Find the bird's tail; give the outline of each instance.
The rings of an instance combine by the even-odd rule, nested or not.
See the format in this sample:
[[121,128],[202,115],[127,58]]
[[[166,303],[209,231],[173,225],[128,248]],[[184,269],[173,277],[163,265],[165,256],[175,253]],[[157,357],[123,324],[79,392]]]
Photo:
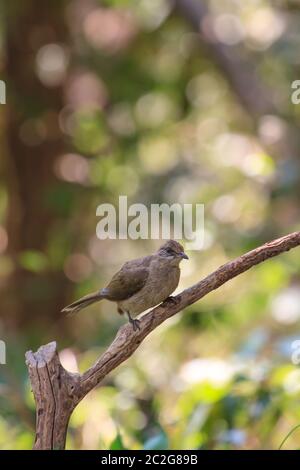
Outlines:
[[100,291],[93,293],[87,295],[67,306],[62,309],[62,312],[71,315],[83,309],[89,305],[90,305],[103,299],[103,296]]

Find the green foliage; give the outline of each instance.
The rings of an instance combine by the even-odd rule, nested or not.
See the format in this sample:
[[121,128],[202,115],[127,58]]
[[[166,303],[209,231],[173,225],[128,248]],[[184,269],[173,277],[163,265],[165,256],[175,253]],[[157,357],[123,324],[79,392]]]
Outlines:
[[19,257],[19,261],[22,267],[30,271],[35,272],[39,272],[43,270],[47,267],[48,262],[46,256],[41,252],[31,250],[27,250],[29,251],[22,252]]
[[117,437],[116,435],[115,439],[112,442],[109,447],[110,450],[126,450],[126,447],[124,447],[123,442],[121,436],[118,431]]

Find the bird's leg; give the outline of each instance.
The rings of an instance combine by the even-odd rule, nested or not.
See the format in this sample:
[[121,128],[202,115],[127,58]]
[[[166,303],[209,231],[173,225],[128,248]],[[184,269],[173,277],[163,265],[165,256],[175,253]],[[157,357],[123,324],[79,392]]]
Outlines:
[[134,331],[140,330],[140,321],[137,319],[133,319],[131,316],[129,311],[126,311],[126,314],[130,323],[131,323]]

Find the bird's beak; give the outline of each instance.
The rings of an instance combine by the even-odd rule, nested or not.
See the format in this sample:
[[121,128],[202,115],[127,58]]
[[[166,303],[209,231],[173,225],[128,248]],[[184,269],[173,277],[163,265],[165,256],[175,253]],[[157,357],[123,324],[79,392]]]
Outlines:
[[187,259],[188,261],[189,257],[183,252],[180,253],[180,254],[183,259]]

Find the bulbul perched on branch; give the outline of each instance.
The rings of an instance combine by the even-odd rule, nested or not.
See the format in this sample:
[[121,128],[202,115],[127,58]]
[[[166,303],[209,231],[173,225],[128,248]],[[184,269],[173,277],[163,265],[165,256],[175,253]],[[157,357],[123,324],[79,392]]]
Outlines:
[[97,292],[85,296],[64,308],[62,311],[70,314],[75,313],[88,306],[103,299],[106,299],[117,303],[119,314],[126,313],[130,322],[135,330],[139,329],[139,320],[132,318],[146,310],[155,306],[166,300],[172,293],[178,285],[180,277],[180,270],[179,265],[182,259],[188,259],[181,244],[173,240],[169,240],[160,247],[158,251],[151,255],[126,262],[122,267],[112,278],[109,284],[104,288]]

